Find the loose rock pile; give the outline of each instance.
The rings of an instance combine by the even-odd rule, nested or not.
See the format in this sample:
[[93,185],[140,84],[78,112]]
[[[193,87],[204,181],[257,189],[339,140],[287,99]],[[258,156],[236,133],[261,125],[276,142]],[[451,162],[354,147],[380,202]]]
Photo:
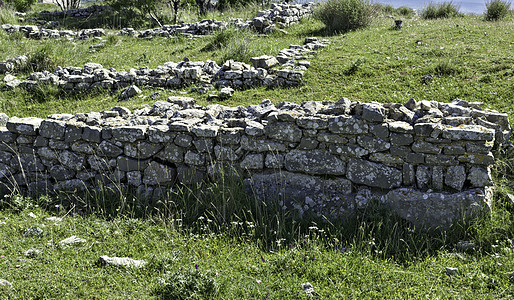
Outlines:
[[493,151],[505,144],[511,132],[507,114],[480,109],[482,103],[471,103],[457,99],[451,103],[410,100],[406,105],[353,102],[344,98],[335,103],[310,101],[299,104],[283,102],[276,105],[267,100],[248,107],[229,107],[220,105],[198,106],[193,98],[171,97],[167,102],[157,101],[153,106],[134,111],[119,106],[103,112],[51,115],[47,119],[29,118],[4,118],[7,127],[0,129],[0,181],[9,187],[15,186],[31,192],[79,192],[102,185],[108,187],[132,186],[137,194],[150,200],[164,198],[175,183],[194,184],[232,174],[244,178],[247,189],[263,201],[279,201],[285,210],[295,210],[301,215],[309,213],[335,218],[345,217],[372,201],[381,203],[417,226],[446,227],[454,222],[487,210],[491,195],[490,191],[491,181],[490,168],[494,161]]
[[[253,66],[240,62],[230,60],[219,66],[213,61],[200,62],[184,61],[179,63],[169,62],[155,69],[143,68],[120,72],[113,69],[105,69],[102,65],[94,63],[87,63],[83,68],[75,67],[58,68],[55,72],[51,73],[47,71],[33,73],[25,80],[19,84],[28,89],[34,88],[39,84],[53,84],[57,85],[67,92],[73,93],[86,91],[97,88],[106,89],[115,89],[127,87],[131,85],[170,88],[175,88],[197,84],[213,84],[219,87],[231,87],[235,89],[244,89],[259,86],[277,87],[282,86],[297,86],[302,84],[303,72],[308,68],[308,62],[300,61],[326,45],[326,41],[315,38],[307,38],[305,46],[292,45],[287,49],[282,50],[277,57],[269,56],[264,56],[252,58]],[[282,68],[277,70],[278,65]]]
[[[258,16],[250,20],[243,21],[238,19],[232,22],[219,21],[212,19],[208,19],[193,23],[186,23],[175,25],[165,25],[159,28],[138,31],[131,28],[124,28],[118,33],[121,35],[127,35],[142,38],[149,38],[157,36],[166,37],[180,34],[207,35],[219,30],[225,29],[229,27],[240,28],[249,28],[254,29],[259,32],[268,33],[274,31],[277,27],[284,28],[293,25],[303,18],[312,15],[314,3],[310,2],[305,4],[272,4],[270,10],[258,11]],[[58,30],[32,25],[19,25],[3,24],[2,29],[9,33],[18,31],[23,33],[28,38],[35,39],[58,38],[70,38],[85,39],[105,35],[104,29],[85,29],[78,32],[70,30]],[[95,6],[83,9],[76,9],[63,12],[40,12],[44,14],[59,16],[65,14],[83,16],[88,16],[96,12],[100,12],[108,9],[108,6]]]

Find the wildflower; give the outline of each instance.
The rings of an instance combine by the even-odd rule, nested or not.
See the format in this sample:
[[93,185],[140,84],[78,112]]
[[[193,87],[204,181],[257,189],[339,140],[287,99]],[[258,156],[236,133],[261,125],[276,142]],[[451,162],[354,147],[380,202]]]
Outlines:
[[195,264],[195,269],[198,270],[198,268],[199,268],[197,264]]
[[316,259],[316,255],[314,253],[312,260],[315,260]]
[[263,282],[260,280],[256,280],[256,282],[260,284],[261,283]]
[[261,253],[261,260],[262,262],[266,262],[262,255]]

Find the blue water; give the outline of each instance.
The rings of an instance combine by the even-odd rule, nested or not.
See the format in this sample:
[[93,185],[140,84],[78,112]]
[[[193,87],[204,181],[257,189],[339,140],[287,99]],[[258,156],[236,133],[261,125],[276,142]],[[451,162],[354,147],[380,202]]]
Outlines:
[[[485,0],[472,0],[464,1],[454,0],[453,3],[459,7],[459,11],[463,13],[470,14],[482,14],[485,9]],[[426,0],[409,0],[411,1],[403,0],[376,0],[372,2],[387,4],[391,4],[394,8],[405,6],[416,9],[419,11],[427,4],[431,2]],[[440,0],[435,0],[434,3],[439,3],[446,2]]]

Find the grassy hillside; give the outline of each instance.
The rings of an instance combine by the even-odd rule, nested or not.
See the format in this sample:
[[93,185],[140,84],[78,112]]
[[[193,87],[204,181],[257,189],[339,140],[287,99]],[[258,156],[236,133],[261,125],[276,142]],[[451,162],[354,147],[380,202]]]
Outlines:
[[[72,199],[43,196],[36,199],[26,198],[13,191],[0,197],[0,299],[207,299],[406,298],[497,299],[514,297],[514,208],[509,201],[513,187],[513,154],[500,152],[493,171],[496,188],[491,215],[463,224],[457,224],[447,232],[419,232],[388,212],[372,206],[358,213],[354,219],[339,223],[316,219],[298,220],[278,208],[256,203],[243,192],[241,182],[219,182],[195,188],[177,187],[169,202],[135,198],[122,189],[115,195],[101,193]],[[347,97],[352,100],[405,103],[409,98],[447,102],[456,98],[485,102],[487,107],[514,115],[514,24],[511,19],[498,22],[485,22],[478,15],[428,21],[417,18],[405,19],[403,30],[393,30],[394,19],[382,15],[368,28],[339,35],[326,35],[322,23],[310,18],[286,30],[288,34],[257,35],[250,32],[231,31],[220,48],[207,47],[221,40],[221,34],[190,39],[182,37],[145,40],[118,36],[105,37],[106,45],[94,51],[88,47],[100,41],[32,40],[0,31],[0,61],[19,55],[26,55],[39,66],[46,64],[50,72],[57,66],[82,66],[88,62],[101,63],[104,67],[125,70],[147,66],[155,67],[169,61],[212,59],[222,63],[243,48],[254,57],[264,54],[276,55],[280,49],[303,42],[305,37],[318,36],[328,39],[331,44],[311,59],[311,66],[304,75],[305,85],[299,88],[274,89],[260,88],[237,92],[224,105],[250,105],[268,98],[275,103],[282,101],[331,100]],[[50,86],[34,91],[0,89],[0,112],[19,117],[45,117],[49,114],[99,111],[118,105],[119,90],[73,96],[64,94]],[[143,268],[103,266],[98,262],[102,254],[148,261]],[[157,90],[144,87],[142,96],[120,103],[130,109],[155,102],[149,96]],[[188,94],[207,106],[206,95],[194,93],[190,87],[175,91],[163,90],[158,101],[171,95]],[[85,242],[65,246],[60,241],[71,236],[83,238]],[[30,235],[27,230],[33,226],[42,229],[42,235]],[[2,11],[0,21],[16,22]],[[25,78],[31,71],[27,69],[17,73],[18,78]],[[434,75],[432,81],[424,83],[421,78],[428,74]]]

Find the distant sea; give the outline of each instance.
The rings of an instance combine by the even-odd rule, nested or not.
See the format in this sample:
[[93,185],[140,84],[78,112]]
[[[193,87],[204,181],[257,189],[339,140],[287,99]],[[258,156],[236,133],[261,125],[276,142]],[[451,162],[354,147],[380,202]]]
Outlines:
[[[419,12],[424,6],[431,2],[438,3],[446,2],[443,0],[436,0],[432,1],[428,0],[370,0],[374,3],[390,4],[394,7],[397,8],[402,6],[406,6],[415,9]],[[486,0],[470,0],[466,1],[458,0],[453,0],[453,4],[459,6],[459,11],[463,13],[470,14],[482,14],[485,10],[485,4]],[[324,1],[322,0],[297,0],[297,2],[302,3],[313,1]]]
[[[464,1],[454,0],[452,3],[460,7],[459,11],[463,13],[470,14],[482,14],[485,10],[485,0],[472,0]],[[375,3],[390,4],[395,8],[405,6],[415,9],[419,11],[427,4],[431,2],[431,1],[423,0],[376,0]],[[432,1],[432,2],[437,3],[441,3],[446,1]]]

